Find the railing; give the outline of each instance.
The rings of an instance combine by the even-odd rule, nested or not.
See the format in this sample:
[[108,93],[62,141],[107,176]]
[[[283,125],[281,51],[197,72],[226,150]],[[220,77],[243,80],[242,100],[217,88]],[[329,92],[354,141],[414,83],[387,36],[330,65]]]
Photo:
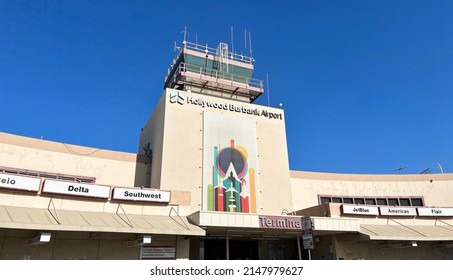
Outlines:
[[218,70],[213,69],[200,66],[192,64],[184,63],[180,63],[177,70],[174,74],[175,76],[181,73],[188,72],[198,74],[202,76],[206,76],[214,78],[218,80],[219,79],[225,80],[227,81],[241,83],[251,87],[255,87],[263,91],[263,81],[258,79],[246,77],[244,76],[231,73],[224,73]]
[[[196,43],[186,42],[184,44],[183,42],[183,47],[187,48],[189,50],[193,50],[203,52],[206,54],[211,55],[217,56],[221,55],[218,52],[217,48],[208,47],[208,45],[200,45]],[[244,55],[231,52],[228,52],[228,59],[231,60],[249,64],[253,64],[254,60],[252,57],[249,57]]]

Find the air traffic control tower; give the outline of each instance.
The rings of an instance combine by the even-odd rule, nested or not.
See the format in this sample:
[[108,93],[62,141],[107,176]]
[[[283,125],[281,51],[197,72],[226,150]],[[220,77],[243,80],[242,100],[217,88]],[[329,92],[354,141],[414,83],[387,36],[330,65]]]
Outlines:
[[262,80],[252,78],[254,58],[241,55],[229,51],[227,43],[219,43],[217,48],[208,47],[208,45],[199,45],[196,43],[191,43],[184,40],[181,47],[178,48],[180,52],[170,68],[164,84],[164,89],[169,88],[198,93],[251,103],[259,97],[263,92],[263,84]]
[[[249,219],[248,215],[257,215],[261,213],[281,213],[282,209],[291,209],[291,196],[289,170],[284,113],[282,109],[259,105],[253,102],[264,92],[263,81],[252,77],[254,69],[254,59],[249,56],[237,54],[229,50],[228,44],[221,43],[215,48],[185,41],[179,47],[165,78],[163,93],[140,135],[139,153],[150,155],[152,161],[143,168],[147,174],[144,186],[164,190],[173,191],[172,199],[186,203],[179,204],[181,211],[200,217],[201,221],[206,212],[219,217],[233,213],[242,215],[240,219]],[[201,222],[199,225],[217,227],[220,225]],[[243,226],[239,220],[237,226]]]

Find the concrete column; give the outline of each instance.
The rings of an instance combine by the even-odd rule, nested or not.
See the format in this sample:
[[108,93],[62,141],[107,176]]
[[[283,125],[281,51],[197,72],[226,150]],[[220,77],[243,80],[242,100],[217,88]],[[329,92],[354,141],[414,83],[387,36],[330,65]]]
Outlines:
[[189,259],[190,249],[190,239],[186,239],[185,236],[177,236],[176,243],[176,259],[181,260],[187,260]]

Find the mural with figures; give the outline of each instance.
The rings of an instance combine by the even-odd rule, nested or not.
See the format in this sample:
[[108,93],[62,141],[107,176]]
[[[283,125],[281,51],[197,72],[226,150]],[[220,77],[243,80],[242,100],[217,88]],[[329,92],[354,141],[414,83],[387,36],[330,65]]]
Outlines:
[[241,118],[208,112],[204,112],[204,119],[203,190],[203,210],[208,211],[216,211],[250,213],[257,213],[258,205],[259,184],[257,174],[256,125],[254,120]]

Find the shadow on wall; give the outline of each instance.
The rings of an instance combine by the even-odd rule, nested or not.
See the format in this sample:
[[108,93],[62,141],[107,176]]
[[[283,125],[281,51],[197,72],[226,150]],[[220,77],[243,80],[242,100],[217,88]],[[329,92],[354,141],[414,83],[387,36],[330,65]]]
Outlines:
[[137,156],[136,163],[135,178],[134,183],[134,187],[141,187],[150,188],[151,175],[152,159],[152,155],[138,154]]

